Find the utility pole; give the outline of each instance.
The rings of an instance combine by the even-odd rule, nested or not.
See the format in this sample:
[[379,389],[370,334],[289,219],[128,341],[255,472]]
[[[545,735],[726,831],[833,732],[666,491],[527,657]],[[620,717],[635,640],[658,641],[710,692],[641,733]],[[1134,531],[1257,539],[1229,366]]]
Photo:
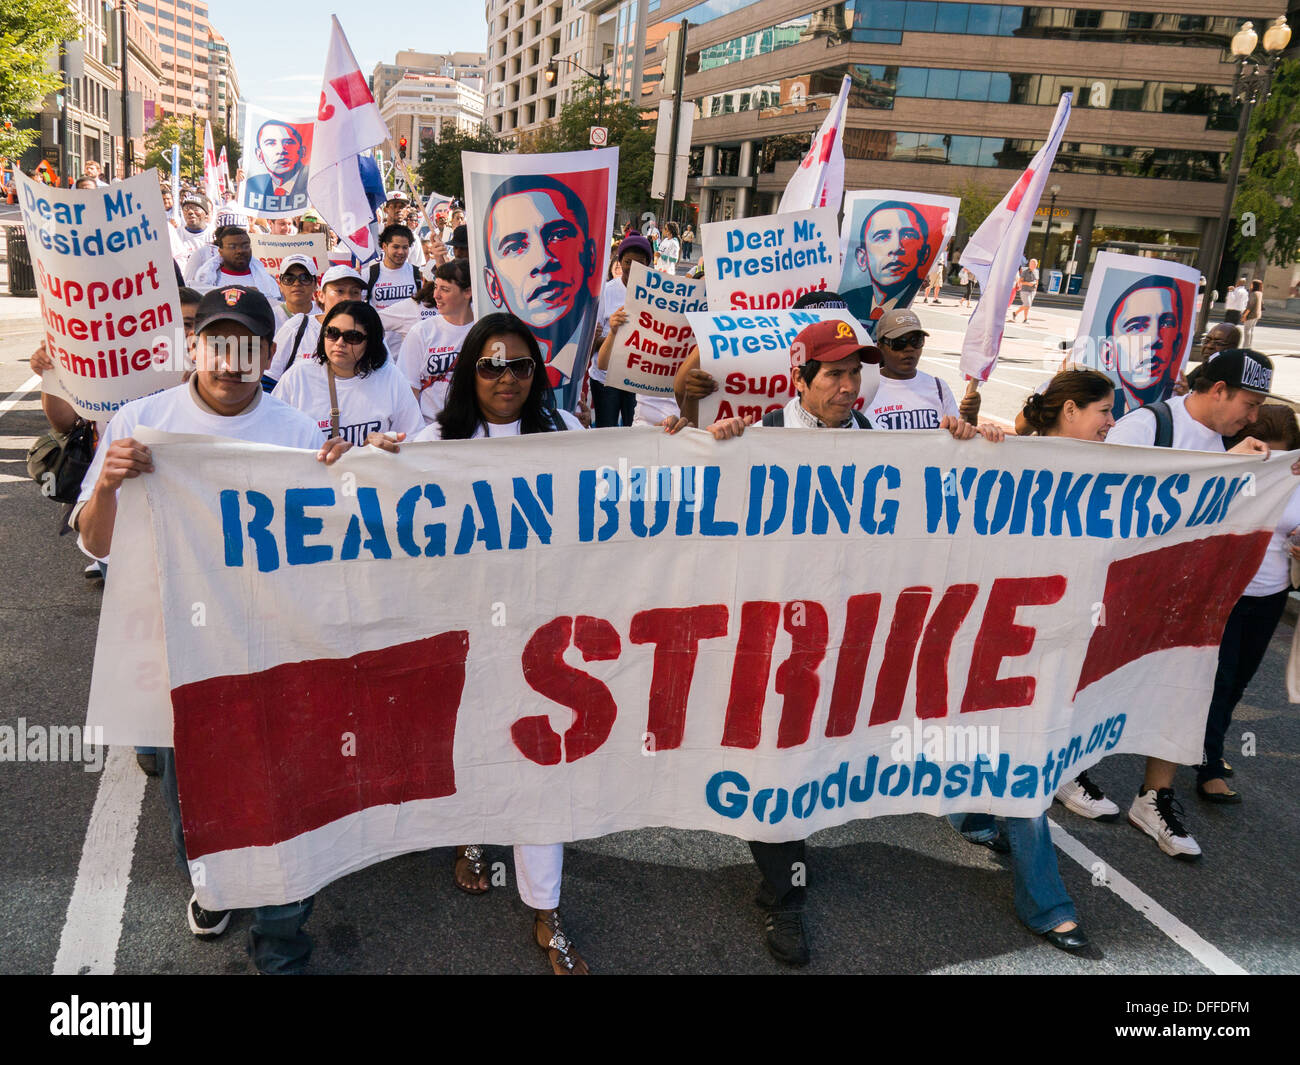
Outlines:
[[196,134],[196,113],[191,109],[191,146],[192,152],[191,181],[198,183],[199,179],[198,175],[196,171],[198,157]]
[[124,168],[123,177],[131,177],[133,164],[133,148],[131,140],[128,70],[128,38],[127,34],[128,18],[126,0],[119,0],[120,24],[120,37],[119,42],[121,70],[121,96]]
[[673,89],[674,95],[673,112],[669,146],[668,164],[665,185],[665,194],[661,216],[665,223],[672,218],[674,194],[674,182],[683,95],[684,68],[686,53],[686,41],[689,24],[684,18],[679,26],[675,64]]

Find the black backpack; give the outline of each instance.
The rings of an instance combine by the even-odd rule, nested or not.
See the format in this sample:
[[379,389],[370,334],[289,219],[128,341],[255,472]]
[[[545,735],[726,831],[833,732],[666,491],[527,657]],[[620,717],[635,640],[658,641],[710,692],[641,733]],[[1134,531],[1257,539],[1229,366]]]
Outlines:
[[[785,423],[784,407],[776,410],[770,411],[761,418],[761,424],[766,427],[784,427]],[[856,424],[859,429],[871,429],[869,420],[856,409],[851,409],[851,414]]]
[[[1172,411],[1167,401],[1155,401],[1145,405],[1144,409],[1150,411],[1156,419],[1156,434],[1153,447],[1171,448],[1173,440],[1173,428]],[[1227,444],[1226,437],[1224,441],[1226,450]]]

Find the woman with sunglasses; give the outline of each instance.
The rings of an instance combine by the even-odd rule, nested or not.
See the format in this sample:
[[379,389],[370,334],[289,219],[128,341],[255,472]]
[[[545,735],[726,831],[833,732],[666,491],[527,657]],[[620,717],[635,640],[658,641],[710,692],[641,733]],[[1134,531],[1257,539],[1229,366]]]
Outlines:
[[400,440],[424,427],[417,403],[403,375],[388,357],[382,324],[376,311],[362,300],[345,300],[333,306],[324,317],[314,357],[296,360],[285,372],[272,394],[315,418],[325,438],[341,437],[356,445],[372,443],[374,438],[389,440],[388,433]]

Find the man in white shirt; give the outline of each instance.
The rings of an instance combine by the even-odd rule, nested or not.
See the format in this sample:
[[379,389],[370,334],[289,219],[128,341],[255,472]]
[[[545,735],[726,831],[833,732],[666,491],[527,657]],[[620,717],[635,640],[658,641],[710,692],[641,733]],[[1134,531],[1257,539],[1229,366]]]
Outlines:
[[959,418],[959,409],[953,393],[944,382],[917,368],[927,336],[916,313],[906,308],[896,308],[885,312],[877,325],[875,337],[882,354],[879,388],[868,401],[865,412],[875,429],[938,429],[945,417]]
[[[379,209],[380,220],[385,229],[394,225],[404,225],[409,231],[411,227],[406,223],[406,213],[411,206],[409,198],[401,191],[395,189],[388,193],[387,200]],[[426,257],[422,246],[412,239],[407,242],[411,245],[406,262],[418,268],[425,265]]]
[[[132,436],[142,426],[172,432],[216,435],[244,441],[315,450],[320,461],[331,464],[351,447],[345,440],[330,440],[323,445],[313,419],[262,392],[258,380],[273,355],[273,315],[268,301],[257,292],[233,285],[206,294],[196,317],[198,369],[185,384],[126,404],[111,419],[84,479],[80,498],[70,518],[87,550],[102,558],[109,554],[117,512],[117,494],[124,480],[154,472],[151,449]],[[260,973],[294,973],[304,971],[313,943],[302,928],[312,908],[311,898],[287,904],[254,908],[249,949]],[[174,749],[158,748],[157,755],[178,863],[189,873],[179,805]],[[198,936],[219,936],[229,924],[229,912],[204,911],[193,894],[186,909],[191,931]]]
[[239,285],[257,289],[273,307],[279,302],[281,293],[275,280],[261,262],[253,258],[251,240],[247,231],[236,226],[222,226],[215,231],[213,241],[217,255],[198,268],[189,271],[185,280],[194,288],[202,292],[231,285]]
[[185,224],[180,227],[173,227],[170,231],[173,259],[182,272],[186,271],[190,258],[202,247],[209,243],[208,206],[206,199],[195,193],[182,198],[182,216]]
[[369,267],[366,282],[367,288],[366,301],[379,311],[415,296],[422,284],[418,269],[409,260],[413,237],[410,228],[400,224],[387,225],[380,235],[380,244],[383,254],[381,261]]
[[465,337],[474,324],[471,281],[468,260],[452,260],[437,266],[434,283],[434,297],[439,311],[436,316],[422,320],[409,331],[401,347],[397,363],[417,398],[425,424],[432,422],[443,407],[452,372]]
[[[1259,408],[1270,393],[1273,367],[1268,357],[1254,351],[1234,349],[1215,354],[1188,375],[1190,393],[1173,397],[1165,403],[1172,425],[1171,448],[1224,453],[1224,437],[1237,435],[1254,422]],[[1182,825],[1173,789],[1176,763],[1148,756],[1143,784],[1129,811],[1129,822],[1153,838],[1165,853],[1188,861],[1200,858],[1201,848]],[[1153,404],[1128,412],[1107,434],[1106,443],[1151,446],[1158,444],[1157,405]],[[1255,454],[1268,457],[1269,447],[1249,437],[1230,450],[1234,454]]]
[[1234,286],[1230,288],[1225,299],[1225,321],[1233,325],[1240,325],[1242,318],[1242,313],[1246,310],[1249,300],[1249,290],[1247,286],[1247,280],[1243,275]]
[[283,300],[278,306],[281,313],[276,316],[281,323],[299,314],[315,314],[320,309],[314,301],[316,286],[317,269],[313,257],[305,255],[291,255],[281,261],[277,280]]
[[263,386],[267,391],[271,390],[294,360],[314,353],[318,342],[322,318],[335,304],[347,300],[361,300],[365,294],[364,284],[359,273],[348,265],[334,265],[322,275],[316,301],[322,309],[318,313],[295,314],[279,327],[275,336],[275,355],[263,379]]

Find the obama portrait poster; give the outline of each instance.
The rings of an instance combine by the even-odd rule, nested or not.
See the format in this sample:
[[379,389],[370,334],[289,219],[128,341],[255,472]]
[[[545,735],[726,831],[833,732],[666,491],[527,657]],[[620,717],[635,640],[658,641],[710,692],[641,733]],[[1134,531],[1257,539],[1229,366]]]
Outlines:
[[474,309],[477,317],[499,311],[511,313],[523,320],[539,343],[558,408],[574,411],[577,407],[599,317],[601,291],[608,266],[618,165],[618,148],[579,152],[533,155],[462,154]]

